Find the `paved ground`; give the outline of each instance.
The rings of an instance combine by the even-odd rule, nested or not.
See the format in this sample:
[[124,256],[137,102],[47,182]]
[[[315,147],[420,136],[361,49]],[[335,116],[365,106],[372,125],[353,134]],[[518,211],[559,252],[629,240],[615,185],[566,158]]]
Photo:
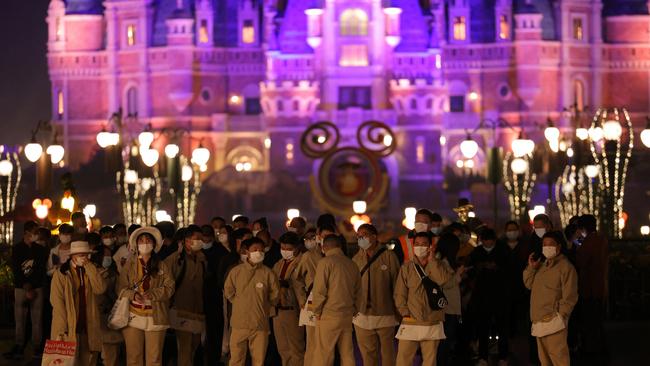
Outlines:
[[[620,323],[608,323],[606,327],[609,351],[610,355],[610,361],[601,365],[620,366],[650,366],[650,322],[622,322]],[[516,340],[512,342],[513,357],[509,366],[529,366],[528,362],[524,362],[527,354],[527,346],[525,341]],[[13,344],[13,331],[9,329],[0,329],[0,354],[10,349]],[[0,366],[10,365],[15,366],[40,366],[40,360],[18,362],[5,360],[0,355]],[[583,362],[572,364],[580,366],[594,366]],[[361,360],[356,363],[361,366]]]

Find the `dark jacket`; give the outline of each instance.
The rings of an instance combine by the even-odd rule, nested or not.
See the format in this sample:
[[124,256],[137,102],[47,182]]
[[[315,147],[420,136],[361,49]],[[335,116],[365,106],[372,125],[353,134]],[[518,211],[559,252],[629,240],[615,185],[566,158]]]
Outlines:
[[528,263],[528,259],[531,253],[527,240],[520,238],[517,243],[517,245],[512,248],[508,247],[507,240],[503,241],[501,245],[505,248],[508,253],[507,262],[507,279],[510,293],[512,301],[519,301],[527,297],[528,291],[526,289],[522,280],[523,273]]
[[609,252],[607,238],[595,232],[587,235],[582,244],[576,251],[576,260],[578,275],[578,291],[581,299],[589,299],[604,300],[607,295],[608,264]]
[[504,247],[502,243],[496,243],[494,248],[489,252],[482,246],[477,247],[470,255],[468,259],[468,266],[473,267],[472,275],[475,279],[471,302],[473,304],[472,309],[480,313],[491,312],[498,310],[504,309],[510,295],[508,286],[506,286],[508,273],[508,248]]
[[13,247],[12,256],[12,269],[14,277],[14,287],[19,288],[32,289],[41,288],[46,285],[47,273],[47,268],[48,250],[43,246],[33,243],[30,247],[22,241]]
[[273,269],[274,265],[280,260],[282,259],[280,248],[280,244],[277,241],[273,240],[269,251],[265,253],[263,264],[269,268]]

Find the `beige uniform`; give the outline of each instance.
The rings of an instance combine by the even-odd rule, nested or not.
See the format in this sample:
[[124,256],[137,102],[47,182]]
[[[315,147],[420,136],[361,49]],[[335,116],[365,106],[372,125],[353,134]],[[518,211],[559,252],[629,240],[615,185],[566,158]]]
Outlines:
[[[564,255],[560,254],[558,256],[541,264],[540,268],[536,270],[529,265],[522,274],[525,286],[531,290],[531,306],[530,310],[531,320],[534,323],[551,321],[556,314],[560,314],[566,325],[573,309],[578,299],[578,280],[576,270]],[[562,331],[542,337],[537,337],[538,353],[542,366],[562,366],[570,364],[570,356],[567,341],[567,328],[565,327]]]
[[[166,329],[169,325],[169,302],[175,290],[174,280],[165,262],[160,262],[157,273],[152,273],[148,280],[147,291],[141,285],[137,291],[144,293],[151,298],[150,309],[145,309],[139,312],[140,318],[145,320],[148,328],[153,330],[145,330],[132,326],[130,319],[129,325],[121,330],[126,344],[127,366],[139,366],[144,364],[148,366],[162,366],[162,353]],[[138,283],[143,276],[142,267],[139,257],[131,257],[125,264],[118,279],[117,290],[118,296],[128,298],[131,302],[131,319],[136,310],[135,291],[132,286]]]
[[[323,257],[320,246],[317,246],[301,255],[301,259],[295,271],[296,272],[294,284],[294,288],[296,296],[301,308],[305,308],[311,287],[313,287],[313,281],[318,263]],[[315,326],[305,326],[306,334],[306,345],[304,363],[305,365],[309,365],[315,348]]]
[[229,365],[233,366],[244,365],[246,360],[246,354],[250,350],[252,366],[260,366],[264,364],[269,332],[269,318],[279,298],[279,285],[277,277],[272,271],[262,264],[253,265],[247,261],[233,268],[227,276],[224,287],[224,297],[232,303],[232,312],[230,323],[232,330],[230,337],[230,347],[231,357]]
[[[443,323],[445,315],[444,310],[435,311],[430,308],[427,297],[419,276],[413,262],[407,262],[401,268],[396,282],[394,296],[395,304],[400,314],[404,318],[403,323],[407,322],[412,325],[425,326],[433,326]],[[429,340],[413,341],[400,339],[397,358],[397,366],[408,366],[413,365],[413,360],[418,348],[421,348],[423,359],[423,366],[434,366],[436,362],[437,350],[440,340]],[[454,273],[439,260],[433,259],[423,268],[429,278],[438,284],[444,284],[453,278]]]
[[[181,283],[175,283],[176,289],[172,301],[171,308],[176,310],[180,315],[189,316],[193,319],[204,319],[203,298],[203,288],[204,274],[206,263],[205,256],[199,251],[191,255],[186,252],[178,252],[174,253],[167,258],[165,262],[169,268],[174,279],[180,279]],[[194,355],[201,341],[201,334],[193,334],[189,332],[176,329],[175,332],[177,341],[178,357],[178,366],[191,366],[194,362]],[[181,274],[185,266],[184,274]]]
[[[378,356],[381,351],[381,365],[386,366],[391,366],[395,364],[394,340],[396,321],[396,313],[393,298],[394,285],[400,268],[399,262],[395,254],[389,250],[385,250],[370,266],[361,278],[361,292],[359,298],[359,311],[354,320],[356,338],[364,365],[380,365]],[[365,250],[361,249],[353,258],[360,271],[365,267],[372,256]]]
[[356,264],[344,255],[340,248],[333,248],[328,251],[325,258],[319,261],[314,278],[313,295],[313,302],[314,314],[317,318],[315,330],[315,341],[316,345],[310,365],[333,365],[335,347],[338,348],[342,366],[355,366],[352,333],[352,318],[357,312],[357,303],[361,288],[359,270]]
[[[51,285],[50,300],[53,310],[52,316],[51,339],[78,342],[78,349],[75,364],[80,366],[95,365],[102,346],[100,311],[96,296],[102,294],[106,289],[106,283],[93,263],[89,263],[83,267],[83,274],[80,276],[76,269],[69,262],[54,272]],[[78,308],[80,300],[79,292],[82,282],[85,289],[84,298],[85,302],[85,326],[82,334],[77,333],[78,327],[79,312]]]
[[277,307],[277,315],[273,319],[274,332],[278,351],[282,359],[282,366],[292,366],[303,365],[305,349],[305,336],[304,331],[299,325],[299,316],[300,308],[294,288],[294,283],[296,275],[296,270],[301,260],[301,254],[295,258],[289,261],[283,259],[276,263],[273,270],[280,281],[280,292],[279,301]]
[[102,361],[105,366],[119,366],[119,350],[121,345],[124,341],[121,331],[108,328],[107,323],[108,317],[116,300],[117,296],[115,292],[115,287],[117,280],[117,271],[113,268],[99,270],[107,286],[107,290],[101,295],[97,297],[99,303],[101,316],[100,316],[102,336],[102,348],[101,353]]

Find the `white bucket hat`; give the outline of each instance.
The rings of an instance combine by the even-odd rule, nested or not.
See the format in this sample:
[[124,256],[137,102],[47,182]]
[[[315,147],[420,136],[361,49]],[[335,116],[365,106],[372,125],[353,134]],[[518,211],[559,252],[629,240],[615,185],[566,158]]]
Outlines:
[[77,254],[89,254],[94,253],[94,251],[90,249],[89,243],[86,241],[72,241],[70,245],[70,251],[69,255],[71,256]]
[[153,237],[155,241],[154,250],[157,253],[160,249],[162,245],[162,236],[160,232],[157,228],[153,227],[144,227],[136,229],[129,238],[129,250],[133,253],[137,253],[137,239],[140,235],[145,234],[149,234]]

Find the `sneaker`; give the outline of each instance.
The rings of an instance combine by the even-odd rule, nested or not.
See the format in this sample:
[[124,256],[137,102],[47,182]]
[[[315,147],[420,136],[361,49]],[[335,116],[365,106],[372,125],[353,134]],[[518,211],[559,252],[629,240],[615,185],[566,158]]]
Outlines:
[[23,360],[24,358],[24,348],[19,346],[20,345],[15,345],[10,351],[3,354],[3,357],[8,360]]

